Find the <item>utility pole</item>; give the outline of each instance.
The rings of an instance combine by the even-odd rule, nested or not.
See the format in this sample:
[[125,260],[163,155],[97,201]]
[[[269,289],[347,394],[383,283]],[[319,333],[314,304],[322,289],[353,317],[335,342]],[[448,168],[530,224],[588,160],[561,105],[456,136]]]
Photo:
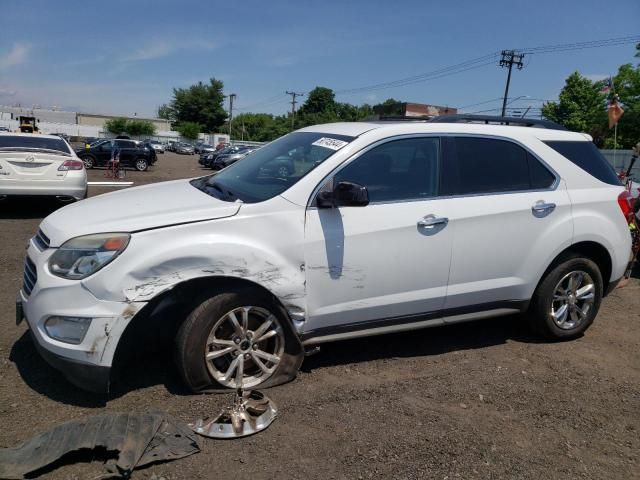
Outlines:
[[237,95],[233,93],[232,92],[229,96],[229,140],[231,140],[231,132],[233,113],[233,102]]
[[524,67],[522,60],[524,58],[524,54],[520,54],[513,50],[503,50],[501,53],[502,57],[499,64],[502,67],[508,67],[508,73],[504,96],[502,108],[502,117],[504,117],[506,112],[506,108],[509,88],[510,84],[512,68],[514,64],[520,70]]
[[291,100],[292,108],[292,112],[291,127],[292,131],[294,129],[295,113],[296,97],[299,96],[304,96],[304,93],[299,93],[286,91],[285,93],[292,96],[292,102]]

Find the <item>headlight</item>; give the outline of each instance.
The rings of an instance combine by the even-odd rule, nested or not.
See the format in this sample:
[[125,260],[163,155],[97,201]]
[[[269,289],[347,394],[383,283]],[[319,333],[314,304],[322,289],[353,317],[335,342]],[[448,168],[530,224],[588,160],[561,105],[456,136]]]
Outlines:
[[57,276],[67,279],[82,279],[94,273],[115,259],[128,245],[130,235],[125,233],[104,233],[77,237],[66,242],[51,256],[48,263],[50,272]]

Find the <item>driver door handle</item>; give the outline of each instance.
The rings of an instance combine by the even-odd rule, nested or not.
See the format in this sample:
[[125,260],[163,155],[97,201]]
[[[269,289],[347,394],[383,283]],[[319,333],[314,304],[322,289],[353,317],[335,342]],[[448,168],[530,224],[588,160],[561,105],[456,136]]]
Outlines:
[[556,207],[556,203],[547,203],[542,201],[538,201],[535,205],[532,206],[532,212],[534,216],[538,217],[542,217],[548,215],[554,211]]
[[448,218],[444,217],[436,217],[433,215],[429,215],[424,217],[417,222],[418,227],[423,228],[430,229],[440,225],[445,226],[448,224]]

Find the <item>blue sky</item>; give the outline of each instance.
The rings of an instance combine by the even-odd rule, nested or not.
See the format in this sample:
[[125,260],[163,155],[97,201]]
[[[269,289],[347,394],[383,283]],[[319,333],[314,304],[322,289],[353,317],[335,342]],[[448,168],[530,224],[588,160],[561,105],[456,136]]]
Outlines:
[[[91,112],[146,116],[155,114],[158,105],[171,99],[172,88],[215,77],[225,82],[225,92],[237,93],[237,107],[280,114],[290,108],[285,90],[307,92],[318,84],[338,91],[418,75],[499,50],[586,41],[640,34],[640,0],[618,0],[613,7],[602,0],[418,1],[343,0],[307,1],[164,1],[47,1],[33,0],[26,2],[3,2],[0,24],[0,104],[42,105]],[[514,72],[510,98],[522,97],[511,105],[516,108],[540,107],[540,99],[555,99],[567,75],[575,70],[597,79],[613,73],[621,63],[635,62],[633,44],[610,47],[528,56],[524,70]],[[433,80],[397,88],[336,96],[339,101],[376,103],[390,97],[408,101],[460,107],[501,97],[507,72],[494,64]],[[499,100],[468,108],[467,112],[499,107]]]

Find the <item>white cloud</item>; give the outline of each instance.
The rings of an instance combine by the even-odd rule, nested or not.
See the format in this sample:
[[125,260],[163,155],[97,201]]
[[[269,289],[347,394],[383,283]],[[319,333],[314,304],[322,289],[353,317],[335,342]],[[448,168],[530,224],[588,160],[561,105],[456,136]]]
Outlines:
[[12,97],[16,95],[16,90],[12,90],[5,88],[0,87],[0,97]]
[[125,62],[131,62],[158,59],[169,55],[181,50],[203,50],[210,51],[216,48],[217,45],[213,42],[201,40],[177,39],[171,40],[161,39],[157,39],[149,42],[145,45],[131,52],[120,57],[119,60]]
[[27,58],[30,47],[29,45],[25,45],[15,44],[11,50],[4,56],[0,56],[0,68],[4,68],[20,64],[25,62]]
[[600,81],[609,78],[609,75],[605,74],[586,74],[588,75],[584,75],[584,77],[592,81]]

